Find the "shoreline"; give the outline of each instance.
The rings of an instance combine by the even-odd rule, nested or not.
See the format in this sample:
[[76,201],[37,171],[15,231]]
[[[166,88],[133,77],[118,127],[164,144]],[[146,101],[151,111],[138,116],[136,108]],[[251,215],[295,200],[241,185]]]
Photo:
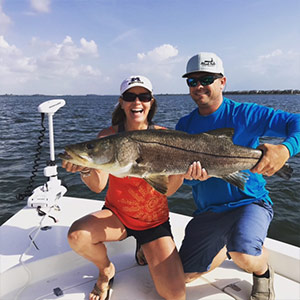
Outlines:
[[[245,90],[223,91],[223,95],[230,94],[241,94],[239,95],[246,94],[252,95],[255,94],[276,94],[283,95],[281,94],[294,95],[298,95],[300,94],[300,90],[298,89],[288,89],[284,90]],[[22,95],[14,94],[1,94],[0,97],[12,97],[10,96],[17,97],[39,97],[43,96],[50,97],[54,97],[75,96],[119,96],[117,95],[111,95],[91,94],[85,94],[79,95],[81,94],[75,95],[68,94],[62,95],[58,95],[36,94],[20,94]],[[188,93],[179,94],[175,93],[159,93],[153,95],[160,96],[165,96],[184,95],[188,95]]]

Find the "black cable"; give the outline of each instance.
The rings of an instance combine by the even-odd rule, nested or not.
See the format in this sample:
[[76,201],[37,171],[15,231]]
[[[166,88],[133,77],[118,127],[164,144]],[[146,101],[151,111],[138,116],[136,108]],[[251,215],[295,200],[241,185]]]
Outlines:
[[38,141],[36,151],[34,163],[32,171],[32,174],[29,181],[28,185],[23,193],[18,193],[20,194],[16,195],[17,200],[24,200],[24,198],[29,196],[32,194],[33,188],[34,178],[36,177],[36,173],[38,172],[39,163],[41,154],[43,140],[44,138],[44,134],[46,130],[44,123],[45,114],[43,113],[41,113],[41,125],[42,129],[38,132],[40,132],[40,136],[38,137]]
[[[39,216],[43,216],[47,214],[42,210],[41,211],[41,207],[39,205],[37,208],[38,214]],[[47,216],[52,219],[53,219],[53,220],[56,224],[57,222],[56,218],[50,215]]]

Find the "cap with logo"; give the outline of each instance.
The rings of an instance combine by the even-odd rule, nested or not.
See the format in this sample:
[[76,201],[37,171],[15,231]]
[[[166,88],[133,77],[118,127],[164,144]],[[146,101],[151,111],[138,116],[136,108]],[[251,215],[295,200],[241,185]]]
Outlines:
[[143,87],[148,90],[152,93],[153,91],[152,85],[149,79],[144,76],[138,75],[134,76],[131,76],[123,81],[121,84],[120,89],[120,93],[121,95],[130,88],[140,86],[138,87]]
[[197,72],[204,72],[220,74],[224,75],[224,70],[222,61],[215,53],[207,52],[200,52],[200,53],[196,55],[189,59],[188,64],[187,62],[186,73],[181,77],[188,77],[190,73],[191,74]]

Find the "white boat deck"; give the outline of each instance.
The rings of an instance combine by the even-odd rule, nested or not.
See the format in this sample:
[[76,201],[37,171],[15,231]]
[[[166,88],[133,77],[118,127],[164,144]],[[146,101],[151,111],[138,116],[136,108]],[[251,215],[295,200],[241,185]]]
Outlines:
[[[54,299],[61,299],[72,300],[87,299],[98,276],[96,267],[73,252],[68,245],[66,236],[69,227],[73,221],[86,214],[101,209],[103,202],[76,198],[65,197],[59,200],[60,211],[51,210],[49,214],[55,217],[59,221],[55,223],[49,216],[43,217],[38,216],[36,210],[31,208],[24,208],[0,227],[0,300],[6,300],[19,299],[23,300]],[[116,268],[116,273],[110,299],[124,300],[129,299],[161,299],[156,292],[147,266],[138,266],[134,260],[135,244],[134,238],[129,238],[124,241],[107,243],[108,253]],[[234,265],[232,261],[226,260],[220,267],[187,285],[187,299],[249,299],[252,285],[252,275],[245,272]],[[275,286],[276,298],[285,300],[300,299],[300,248],[269,239],[267,239],[266,246],[270,251],[270,258],[276,272],[275,277]],[[179,247],[184,234],[184,229],[189,217],[171,213],[171,220],[172,229],[177,246]],[[62,291],[62,295],[56,296],[53,291],[58,288]],[[29,235],[35,240],[35,247],[31,242]],[[40,230],[40,226],[44,229],[50,226],[49,230]]]

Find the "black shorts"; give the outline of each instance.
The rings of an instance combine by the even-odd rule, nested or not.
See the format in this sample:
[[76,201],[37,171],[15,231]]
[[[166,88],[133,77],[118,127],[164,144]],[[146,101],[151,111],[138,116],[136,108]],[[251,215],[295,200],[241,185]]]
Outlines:
[[[161,237],[168,236],[172,237],[173,240],[173,236],[171,232],[171,226],[168,218],[168,220],[167,221],[155,227],[149,229],[143,230],[134,230],[127,227],[123,224],[127,232],[127,237],[133,236],[138,242],[141,246],[142,245],[157,239]],[[104,205],[102,209],[109,209]]]

